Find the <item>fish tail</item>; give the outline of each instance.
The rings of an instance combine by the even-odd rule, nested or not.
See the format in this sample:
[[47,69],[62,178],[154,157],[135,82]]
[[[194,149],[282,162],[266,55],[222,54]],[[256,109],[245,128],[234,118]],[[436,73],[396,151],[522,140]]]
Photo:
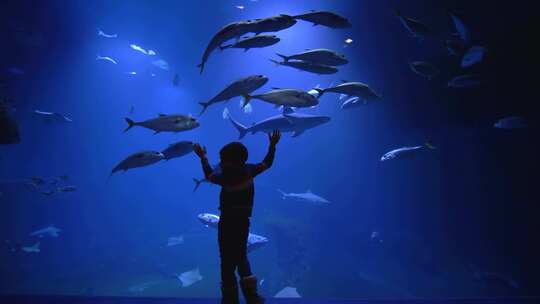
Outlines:
[[199,68],[200,68],[200,74],[202,74],[204,69],[204,62],[201,63],[196,66]]
[[199,116],[201,116],[206,110],[210,104],[209,102],[199,102],[199,103],[203,108],[200,113]]
[[277,66],[279,66],[281,63],[280,62],[273,59],[268,59],[275,64]]
[[242,109],[244,109],[249,102],[250,102],[253,97],[248,94],[242,94],[243,100]]
[[238,130],[239,134],[239,139],[241,139],[247,134],[248,130],[248,128],[247,128],[233,119],[232,116],[229,115],[229,119],[235,128]]
[[195,186],[193,190],[194,193],[199,187],[202,182],[202,180],[195,178],[193,178],[194,183],[195,181]]
[[136,123],[132,120],[131,119],[126,117],[125,119],[128,125],[128,126],[126,129],[125,128],[123,132],[125,133],[126,132],[134,126],[135,126]]
[[281,54],[280,53],[276,53],[276,55],[280,57],[286,62],[289,60],[289,57]]
[[318,94],[317,98],[323,97],[322,96],[324,93],[325,92],[324,89],[318,88],[320,87],[316,87],[312,89],[316,91],[317,91]]

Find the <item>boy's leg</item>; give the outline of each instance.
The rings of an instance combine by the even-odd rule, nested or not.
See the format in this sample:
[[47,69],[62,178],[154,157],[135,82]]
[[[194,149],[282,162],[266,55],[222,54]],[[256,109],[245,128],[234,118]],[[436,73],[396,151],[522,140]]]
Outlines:
[[251,269],[247,255],[247,244],[249,232],[249,219],[242,223],[241,230],[239,234],[241,237],[241,242],[239,256],[240,258],[238,266],[238,271],[241,277],[240,283],[242,290],[244,296],[247,304],[260,304],[264,303],[264,299],[258,294],[257,287],[257,278],[252,274]]
[[233,248],[231,241],[234,242],[234,227],[227,221],[220,220],[218,227],[218,238],[221,262],[221,276],[222,280],[221,284],[222,296],[222,304],[238,304],[239,302],[237,279],[235,273],[237,263],[235,261]]

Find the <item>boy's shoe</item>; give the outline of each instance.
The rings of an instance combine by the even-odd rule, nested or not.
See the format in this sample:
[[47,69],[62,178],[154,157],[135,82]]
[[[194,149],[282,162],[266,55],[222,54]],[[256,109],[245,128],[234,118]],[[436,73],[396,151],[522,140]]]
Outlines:
[[257,289],[257,278],[253,275],[251,276],[242,278],[240,281],[241,288],[247,304],[261,304],[265,303],[265,299],[258,294]]
[[239,300],[238,287],[236,284],[233,286],[224,286],[222,282],[221,287],[222,295],[221,304],[239,304]]

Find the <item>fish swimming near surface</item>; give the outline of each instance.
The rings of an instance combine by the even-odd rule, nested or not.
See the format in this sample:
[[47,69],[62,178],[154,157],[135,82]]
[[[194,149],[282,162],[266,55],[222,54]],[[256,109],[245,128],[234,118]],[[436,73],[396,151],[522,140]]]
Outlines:
[[247,33],[252,32],[254,29],[255,20],[249,20],[245,21],[236,22],[228,24],[220,29],[212,38],[206,48],[203,54],[201,62],[198,66],[200,70],[201,75],[211,53],[225,42],[231,39],[240,37]]
[[112,59],[112,58],[107,56],[103,56],[97,55],[96,58],[96,60],[101,61],[106,61],[110,62],[114,64],[118,64],[116,60]]
[[400,20],[403,25],[412,36],[418,38],[423,38],[431,33],[431,31],[429,27],[423,23],[418,20],[413,19],[402,15],[400,10],[396,10],[395,13],[396,15]]
[[470,88],[478,86],[482,84],[482,81],[480,75],[475,74],[471,74],[469,75],[463,75],[457,76],[449,81],[448,83],[448,87],[451,88]]
[[428,81],[432,79],[440,73],[440,71],[433,65],[428,62],[422,61],[413,61],[408,63],[412,71],[421,76],[428,78]]
[[6,102],[0,99],[0,144],[17,144],[21,142],[21,138],[18,125],[12,117],[10,113],[9,108]]
[[324,198],[313,193],[312,193],[310,189],[303,193],[287,193],[279,189],[277,191],[282,195],[282,199],[284,200],[289,199],[299,201],[306,202],[318,205],[321,205],[330,204],[330,202]]
[[200,126],[199,122],[194,118],[188,115],[174,114],[169,115],[163,114],[158,114],[158,117],[139,122],[135,122],[129,118],[125,118],[126,122],[128,123],[128,127],[123,131],[126,132],[134,126],[138,126],[146,128],[155,131],[154,135],[163,132],[178,132],[191,130],[196,128]]
[[471,34],[469,30],[463,21],[455,12],[449,11],[448,12],[449,16],[450,16],[455,27],[458,35],[463,44],[466,46],[470,45],[471,41]]
[[232,83],[207,102],[202,102],[198,103],[203,107],[201,114],[211,105],[219,102],[226,101],[238,96],[243,96],[249,94],[258,89],[267,83],[269,79],[263,75],[252,75],[237,80]]
[[290,60],[298,60],[322,65],[335,66],[343,65],[349,63],[345,56],[334,51],[328,49],[324,49],[309,49],[305,51],[300,53],[287,56],[277,53],[275,54],[281,57],[286,62]]
[[289,286],[284,288],[275,295],[274,298],[301,298],[301,295],[298,293],[297,288],[291,287],[290,288]]
[[499,129],[505,129],[509,130],[514,129],[523,129],[528,127],[528,124],[524,117],[516,116],[509,116],[511,117],[506,117],[499,120],[495,123],[494,123],[493,127]]
[[321,89],[313,88],[319,91],[320,94],[319,97],[323,95],[323,94],[327,92],[331,92],[345,95],[350,98],[351,97],[359,97],[363,101],[378,100],[382,99],[382,96],[376,93],[370,88],[367,84],[359,82],[352,82],[342,81],[344,82],[336,86],[330,87],[325,89]]
[[277,107],[281,106],[290,107],[294,107],[298,108],[315,106],[319,104],[318,98],[302,90],[294,89],[285,89],[275,88],[270,91],[263,93],[255,95],[244,94],[244,106],[248,104],[252,99],[256,99],[264,101],[273,104]]
[[399,159],[404,158],[411,157],[415,155],[419,152],[429,150],[433,150],[437,148],[430,143],[431,142],[427,142],[423,145],[419,146],[403,147],[396,149],[395,149],[384,154],[380,159],[381,162],[390,160],[395,159]]
[[48,112],[37,110],[35,110],[34,113],[35,114],[39,117],[41,117],[44,121],[49,122],[72,122],[74,121],[70,118],[62,114],[53,112]]
[[178,142],[170,145],[164,150],[160,152],[164,155],[164,160],[169,160],[173,158],[177,158],[188,154],[192,152],[193,152],[193,147],[194,145],[192,141],[180,141]]
[[38,242],[33,245],[29,246],[23,246],[22,245],[21,250],[27,253],[39,253],[40,251],[40,242]]
[[[247,243],[247,251],[248,253],[260,248],[267,244],[270,241],[266,237],[251,233],[249,233]],[[199,221],[207,227],[217,229],[220,218],[218,215],[207,213],[202,213],[198,215]]]
[[271,58],[270,61],[274,63],[278,66],[285,66],[297,69],[298,70],[304,71],[320,75],[334,74],[338,72],[338,69],[332,66],[303,61],[293,60],[295,61],[282,61],[280,62]]
[[111,175],[119,171],[127,171],[131,169],[147,166],[155,163],[160,161],[164,159],[164,155],[160,152],[154,151],[143,151],[132,154],[125,159],[120,162],[117,166],[115,166],[111,172]]
[[461,63],[461,67],[464,68],[468,68],[477,64],[481,63],[486,55],[487,51],[488,50],[484,47],[480,46],[473,46],[464,54]]
[[48,227],[43,228],[30,233],[30,236],[36,236],[41,238],[44,236],[48,236],[56,238],[58,237],[60,232],[62,232],[62,230],[56,227],[52,226],[48,226]]
[[118,36],[118,34],[107,34],[101,30],[99,28],[98,30],[98,36],[100,36],[106,38],[117,38]]
[[292,137],[296,137],[304,133],[306,130],[317,127],[330,121],[330,117],[297,113],[285,113],[275,116],[273,116],[253,124],[249,127],[246,127],[236,121],[229,114],[229,119],[233,125],[239,132],[239,139],[241,139],[248,133],[254,134],[259,132],[270,133],[274,130],[278,130],[282,132],[291,132],[293,133]]
[[349,28],[352,26],[348,19],[337,14],[332,12],[326,11],[318,11],[312,10],[306,13],[293,16],[293,18],[313,23],[313,26],[321,25],[335,29]]
[[225,45],[220,47],[221,51],[228,48],[235,48],[244,49],[245,52],[252,48],[260,48],[270,46],[275,44],[279,42],[281,39],[274,35],[257,35],[255,36],[246,38],[233,44]]

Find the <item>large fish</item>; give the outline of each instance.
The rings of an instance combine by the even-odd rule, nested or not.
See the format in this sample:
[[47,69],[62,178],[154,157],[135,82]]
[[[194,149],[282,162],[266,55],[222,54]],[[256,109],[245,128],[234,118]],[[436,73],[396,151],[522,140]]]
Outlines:
[[255,20],[246,20],[248,21],[243,21],[231,23],[225,26],[218,31],[212,38],[204,52],[201,62],[198,66],[200,69],[200,73],[202,74],[205,65],[211,53],[225,42],[231,39],[240,37],[247,33],[252,32],[256,29],[254,28]]
[[411,157],[417,154],[418,152],[427,150],[431,150],[436,149],[431,143],[427,142],[427,143],[421,146],[403,147],[396,149],[395,149],[384,154],[380,159],[380,161],[386,161],[394,159],[398,159],[402,158]]
[[147,166],[155,163],[160,161],[160,160],[164,159],[164,155],[162,153],[154,151],[143,151],[132,154],[125,159],[120,162],[117,166],[115,166],[111,172],[111,175],[119,171],[126,171],[130,169]]
[[183,156],[193,152],[193,142],[189,141],[181,141],[176,143],[169,145],[166,149],[161,152],[164,156],[164,159],[167,160]]
[[273,104],[277,107],[281,106],[288,107],[295,107],[299,108],[304,107],[309,107],[316,106],[319,102],[317,97],[310,94],[302,90],[294,89],[285,89],[275,88],[270,91],[252,96],[248,94],[243,94],[244,100],[244,106],[248,104],[251,99],[258,99]]
[[229,118],[234,127],[239,131],[239,139],[241,139],[248,133],[254,134],[258,132],[270,133],[274,130],[279,130],[282,132],[293,132],[293,137],[297,137],[307,130],[326,123],[330,121],[330,117],[326,116],[320,116],[297,113],[285,113],[265,119],[256,123],[249,127],[246,127],[236,121],[229,115]]
[[6,102],[0,100],[0,144],[18,144],[21,140],[18,126],[14,119],[10,116],[10,110]]
[[299,70],[308,72],[320,75],[327,74],[334,74],[338,72],[338,69],[332,66],[303,61],[284,61],[280,62],[272,59],[269,60],[277,65],[292,67]]
[[[247,243],[247,252],[251,252],[262,247],[268,243],[268,238],[255,234],[249,233]],[[220,218],[218,215],[207,213],[203,213],[198,215],[198,220],[202,223],[207,227],[211,227],[212,228],[217,229]]]
[[348,62],[344,55],[338,53],[334,51],[327,49],[311,49],[300,53],[287,56],[277,53],[276,54],[281,57],[284,61],[295,60],[299,60],[319,64],[331,66],[335,66],[347,64]]
[[306,192],[302,193],[287,193],[279,189],[277,191],[282,195],[282,199],[284,200],[289,199],[321,205],[329,204],[330,202],[324,198],[317,195],[311,192],[311,190],[307,190]]
[[227,101],[235,97],[244,95],[249,94],[266,84],[269,80],[266,76],[262,75],[252,75],[238,80],[232,83],[210,100],[206,102],[201,102],[200,104],[203,108],[201,114],[206,110],[208,106],[223,101]]
[[343,28],[348,28],[352,26],[348,19],[336,14],[332,12],[324,11],[319,11],[311,10],[310,12],[294,16],[293,18],[302,20],[307,21],[313,23],[313,26],[321,25],[336,29]]
[[296,20],[291,16],[284,14],[279,15],[260,19],[255,19],[251,28],[251,32],[255,33],[255,35],[265,32],[277,32],[291,27],[296,24]]
[[319,92],[319,98],[323,94],[327,92],[331,92],[336,93],[343,94],[350,97],[359,97],[361,100],[366,102],[370,100],[379,100],[383,97],[373,91],[368,85],[360,82],[344,82],[336,86],[327,88],[328,89],[313,88]]
[[171,115],[159,114],[157,118],[149,119],[144,121],[138,122],[133,121],[129,118],[125,118],[126,122],[128,123],[128,127],[123,131],[126,132],[134,126],[140,126],[155,131],[154,135],[163,132],[178,132],[191,130],[200,126],[199,122],[194,118],[188,115],[173,114]]
[[223,46],[220,46],[220,49],[223,50],[227,48],[235,48],[244,49],[245,52],[252,48],[260,48],[270,46],[275,44],[279,42],[281,39],[274,35],[257,35],[252,37],[246,38],[242,40],[235,43]]
[[423,38],[431,33],[431,31],[429,27],[423,23],[418,20],[413,19],[409,17],[403,16],[400,11],[401,10],[396,10],[395,13],[398,18],[399,18],[403,25],[409,32],[413,37]]

